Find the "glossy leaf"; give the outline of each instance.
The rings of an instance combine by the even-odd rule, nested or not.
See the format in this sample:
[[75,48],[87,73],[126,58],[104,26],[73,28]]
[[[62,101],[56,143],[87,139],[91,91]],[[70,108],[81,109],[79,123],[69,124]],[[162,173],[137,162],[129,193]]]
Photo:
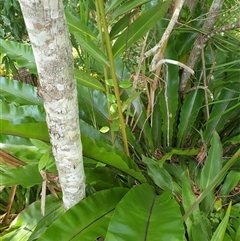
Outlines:
[[[185,212],[186,211],[190,208],[190,207],[192,203],[196,200],[196,197],[192,190],[192,188],[191,181],[189,177],[187,177],[187,173],[186,172],[182,174],[182,204]],[[191,216],[185,221],[188,233],[189,234],[191,234],[194,220],[194,216],[196,219],[196,216],[200,214],[199,209],[200,208],[196,208]]]
[[181,190],[177,183],[176,183],[168,172],[163,168],[161,168],[157,162],[151,159],[144,156],[142,156],[143,163],[144,162],[147,166],[147,170],[149,175],[157,186],[164,190],[168,190],[179,194],[181,193]]
[[[218,103],[215,103],[210,113],[210,117],[206,124],[206,130],[203,136],[205,141],[208,142],[211,138],[212,135],[214,131],[220,132],[223,128],[229,118],[229,113],[225,113],[229,108],[235,104],[236,104],[237,100],[233,98],[239,96],[239,94],[234,90],[239,89],[240,86],[238,82],[234,84],[230,85],[228,89],[226,88],[222,89],[222,91],[220,92],[215,100]],[[239,115],[239,111],[238,113],[237,117]]]
[[16,61],[20,67],[25,67],[29,69],[31,73],[37,74],[37,70],[36,68],[35,61],[32,49],[30,45],[28,45],[21,43],[17,43],[17,42],[0,39],[0,45],[1,53],[4,53],[8,55],[11,59]]
[[198,217],[195,217],[192,227],[190,232],[191,238],[190,240],[195,241],[199,241],[199,237],[204,240],[210,240],[210,239],[212,235],[212,225],[210,221],[205,214],[205,213],[201,214],[196,216]]
[[0,134],[13,135],[15,135],[21,137],[36,139],[44,141],[49,141],[49,135],[47,127],[46,122],[32,123],[23,124],[15,125],[8,121],[0,119],[0,126],[1,126],[0,130]]
[[80,33],[78,32],[73,32],[74,35],[76,39],[82,48],[87,51],[89,55],[90,55],[95,59],[99,61],[99,62],[108,66],[109,66],[109,63],[107,58],[100,49],[90,38],[86,37]]
[[76,32],[77,32],[89,37],[94,40],[97,40],[97,38],[96,34],[95,34],[78,18],[73,15],[68,11],[65,11],[65,14],[69,28],[69,31],[73,33]]
[[42,141],[34,139],[32,139],[30,140],[32,144],[38,148],[39,150],[48,151],[51,149],[50,145]]
[[[220,182],[221,181],[222,181],[226,174],[229,170],[239,159],[240,153],[240,149],[238,150],[237,150],[231,158],[222,168],[218,173],[213,179],[211,182],[191,206],[188,211],[184,214],[183,219],[184,220],[186,220],[193,211],[204,199]],[[213,201],[210,205],[212,206]]]
[[[178,106],[178,96],[179,76],[179,72],[178,74],[179,68],[175,65],[170,64],[166,65],[164,70],[165,72],[165,76],[164,87],[159,96],[159,101],[160,109],[162,117],[162,124],[163,142],[163,147],[172,146],[173,137],[173,133],[175,122]],[[176,54],[174,48],[174,42],[170,40],[169,43],[170,41],[169,47],[166,54],[166,57],[171,59],[176,58]]]
[[163,2],[162,1],[158,4],[145,12],[138,17],[132,24],[130,24],[128,28],[123,32],[121,34],[116,41],[113,47],[113,53],[114,57],[118,56],[120,54],[125,50],[126,46],[129,46],[145,35],[149,30],[155,26],[157,21],[161,20],[162,18],[165,14],[171,2],[170,0],[167,0]]
[[209,150],[208,156],[207,158],[204,166],[201,173],[201,177],[200,186],[201,190],[204,190],[211,182],[217,175],[221,169],[222,167],[222,147],[219,136],[215,131],[211,140],[211,146]]
[[1,174],[0,185],[6,186],[11,187],[9,186],[20,185],[27,188],[33,186],[37,184],[41,184],[43,180],[38,170],[38,165],[28,165],[24,166],[15,168],[11,168],[5,169],[0,172]]
[[79,70],[75,68],[74,71],[75,77],[78,85],[81,85],[90,88],[94,90],[104,91],[105,90],[102,84],[96,79],[92,77],[88,74],[81,70]]
[[78,240],[91,241],[96,240],[99,236],[104,237],[106,232],[107,227],[113,212],[115,208],[118,203],[126,193],[129,189],[121,188],[115,188],[97,192],[87,197],[64,213],[61,217],[54,222],[38,240],[39,241],[49,241],[56,240],[60,241],[73,240],[77,241]]
[[223,219],[214,233],[212,238],[211,241],[223,241],[224,239],[225,234],[226,230],[226,229],[228,225],[230,214],[232,203],[233,202],[230,202],[227,209],[226,213]]
[[[201,173],[200,187],[201,191],[205,190],[207,187],[217,175],[220,171],[222,167],[222,147],[219,136],[216,132],[214,132],[210,144],[212,145],[211,146],[209,150],[208,155]],[[214,194],[214,190],[211,190],[205,198],[201,204],[202,209],[207,212],[207,211],[212,209],[213,207],[212,203],[214,202],[214,198],[215,198]]]
[[[181,214],[179,206],[172,196],[171,192],[165,192],[160,195],[157,195],[153,187],[148,184],[143,184],[136,186],[129,191],[118,204],[109,224],[108,230],[105,241],[122,241],[143,240],[154,241],[185,240],[184,233],[185,233],[183,224],[181,218]],[[137,202],[133,202],[133,200],[138,200]]]
[[[184,210],[187,211],[190,207],[192,203],[196,200],[196,197],[194,193],[193,194],[191,179],[190,181],[190,177],[188,177],[186,172],[182,174],[182,202]],[[193,213],[193,217],[195,214],[195,217],[200,214],[199,208],[196,208]]]
[[[109,122],[108,115],[109,117],[107,103],[107,98],[105,94],[96,90],[92,91],[87,88],[80,85],[77,86],[78,92],[78,98],[80,111],[80,118],[89,123],[94,123],[93,126],[95,126],[95,123],[101,126],[109,126]],[[86,116],[82,115],[81,117],[81,115],[82,110]]]
[[238,171],[231,170],[227,175],[223,183],[220,191],[219,196],[225,196],[229,195],[232,190],[240,183],[240,172]]
[[38,98],[36,94],[36,88],[31,85],[25,84],[19,81],[8,79],[9,78],[0,77],[0,96],[2,96],[9,102],[15,102],[21,105],[32,104],[39,105],[43,105],[43,103],[42,99]]
[[[152,131],[150,126],[147,120],[148,120],[148,118],[146,114],[145,108],[142,102],[137,98],[131,104],[131,110],[134,115],[133,117],[138,127],[141,131],[141,133],[140,137],[135,137],[138,139],[143,138],[144,140],[145,145],[144,146],[145,150],[151,153],[154,151],[152,135]],[[123,94],[124,98],[125,99],[129,99],[132,94],[132,92],[127,89],[126,88]]]
[[125,2],[116,9],[113,13],[111,17],[114,19],[120,15],[124,14],[130,11],[139,6],[140,6],[149,1],[150,0],[130,0],[132,1],[127,1]]
[[134,12],[131,12],[127,14],[123,17],[117,22],[114,24],[111,30],[110,35],[111,40],[115,39],[127,26],[128,28],[128,26],[130,23],[131,18],[138,12],[136,11],[132,11]]
[[197,149],[172,149],[172,150],[164,155],[159,162],[160,167],[162,167],[166,160],[171,160],[171,159],[173,155],[186,156],[193,156],[198,154],[199,152],[199,150]]
[[9,241],[17,240],[20,241],[31,241],[35,240],[45,231],[47,227],[63,213],[63,209],[62,202],[52,195],[48,195],[46,198],[45,212],[45,216],[42,215],[40,205],[40,200],[34,202],[27,208],[22,211],[15,219],[12,223],[7,231],[2,234],[2,240]]
[[181,108],[180,122],[178,128],[178,147],[182,147],[185,143],[185,141],[188,135],[192,129],[194,122],[195,122],[200,109],[201,108],[204,97],[204,91],[202,90],[197,90],[190,93],[189,93],[185,99],[182,107]]
[[105,12],[108,13],[110,11],[111,11],[116,8],[120,5],[121,5],[124,0],[117,0],[119,1],[114,0],[110,0],[106,2],[105,8]]
[[84,170],[86,177],[86,183],[87,183],[93,187],[95,188],[93,189],[100,190],[107,189],[115,187],[122,187],[122,183],[121,180],[115,177],[117,173],[112,170],[112,169],[105,166],[104,167],[98,166],[99,167],[91,168],[85,167]]
[[13,103],[9,104],[4,101],[0,100],[0,104],[1,114],[0,118],[3,120],[7,120],[10,121],[15,124],[27,123],[44,122],[46,118],[45,113],[43,106],[31,105],[17,106],[17,105]]
[[154,141],[154,150],[162,146],[162,113],[160,109],[159,94],[159,93],[158,89],[155,93],[156,98],[156,102],[153,108],[152,119],[152,137]]
[[115,148],[111,146],[106,144],[89,138],[86,135],[82,135],[83,152],[84,156],[85,156],[94,160],[97,161],[104,163],[113,167],[131,176],[136,179],[140,182],[146,182],[146,180],[144,176],[143,176],[135,162],[128,157],[126,155]]

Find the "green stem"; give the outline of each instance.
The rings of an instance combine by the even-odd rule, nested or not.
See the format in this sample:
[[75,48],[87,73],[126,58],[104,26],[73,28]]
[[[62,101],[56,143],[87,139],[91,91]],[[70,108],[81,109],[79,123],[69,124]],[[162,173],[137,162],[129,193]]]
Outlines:
[[121,127],[122,136],[124,145],[125,152],[129,157],[129,152],[127,138],[125,124],[123,116],[122,109],[121,105],[120,98],[118,83],[115,69],[114,60],[112,52],[112,48],[107,25],[106,20],[106,16],[104,10],[104,5],[102,0],[100,1],[99,2],[99,8],[102,19],[102,22],[105,36],[106,44],[107,51],[110,64],[110,68],[113,81],[115,95],[118,109],[118,115]]
[[[98,28],[100,37],[100,41],[101,49],[104,53],[105,52],[104,45],[104,39],[102,31],[101,23],[101,19],[99,7],[98,1],[96,0],[95,2],[97,15],[98,23]],[[112,145],[115,146],[115,140],[114,142],[115,136],[114,137],[114,132],[110,127],[111,139]],[[106,79],[110,78],[108,76],[108,73],[106,65],[104,65],[104,78]],[[109,113],[110,120],[112,120],[112,116],[110,110],[110,103],[107,99],[108,111],[108,115]],[[110,93],[109,87],[106,83],[105,86],[105,87],[107,95]]]

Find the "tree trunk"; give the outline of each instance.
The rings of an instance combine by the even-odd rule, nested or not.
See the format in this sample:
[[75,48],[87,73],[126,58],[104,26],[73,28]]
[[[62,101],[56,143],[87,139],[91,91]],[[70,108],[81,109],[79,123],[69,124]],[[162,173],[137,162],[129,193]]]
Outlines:
[[85,197],[85,178],[83,166],[82,147],[80,136],[76,82],[74,75],[73,57],[71,51],[72,49],[62,3],[62,0],[19,0],[31,43],[33,50],[37,67],[40,83],[40,93],[44,101],[44,106],[46,113],[46,117],[53,153],[55,159],[63,194],[63,203],[66,210],[78,202]]

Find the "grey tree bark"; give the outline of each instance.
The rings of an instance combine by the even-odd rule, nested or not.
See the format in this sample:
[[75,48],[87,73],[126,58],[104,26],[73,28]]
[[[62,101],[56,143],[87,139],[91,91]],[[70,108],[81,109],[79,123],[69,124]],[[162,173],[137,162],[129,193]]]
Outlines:
[[33,50],[37,67],[40,83],[40,93],[44,101],[44,106],[46,113],[46,117],[53,153],[58,171],[59,179],[63,194],[63,203],[66,210],[77,203],[85,197],[85,178],[83,166],[82,147],[80,136],[76,82],[74,75],[73,59],[71,51],[72,49],[62,3],[62,0],[19,0]]
[[[224,0],[213,0],[212,4],[202,27],[202,32],[204,32],[207,34],[212,30],[217,19],[219,12],[221,9],[224,2]],[[200,35],[196,40],[190,54],[186,65],[190,68],[193,69],[201,53],[202,48],[204,48],[206,43],[207,42],[203,43],[203,35]],[[184,69],[181,77],[181,81],[179,87],[179,93],[183,93],[190,78],[190,73]]]

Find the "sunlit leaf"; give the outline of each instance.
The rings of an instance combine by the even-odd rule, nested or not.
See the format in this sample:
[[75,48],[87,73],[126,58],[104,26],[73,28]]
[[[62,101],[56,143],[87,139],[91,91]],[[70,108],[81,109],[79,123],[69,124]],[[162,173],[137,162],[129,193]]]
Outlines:
[[19,81],[9,79],[9,78],[0,77],[0,95],[4,97],[8,102],[15,102],[21,105],[32,104],[39,105],[43,105],[43,103],[42,99],[38,98],[36,92],[36,88],[31,85],[25,84]]
[[31,73],[37,74],[37,73],[34,56],[33,53],[31,46],[26,44],[20,43],[19,43],[12,41],[0,39],[0,45],[1,53],[6,53],[11,59],[16,61],[20,67],[25,67],[29,69]]
[[99,236],[104,237],[105,235],[108,224],[115,208],[118,203],[126,193],[129,189],[121,188],[115,188],[97,192],[87,197],[64,213],[61,217],[51,224],[44,234],[37,240],[42,241],[49,241],[56,240],[60,241],[73,240],[77,241],[78,240],[91,241],[96,240]]
[[161,20],[162,16],[163,17],[167,10],[171,2],[170,0],[167,0],[163,2],[162,1],[155,6],[148,10],[142,14],[131,24],[129,26],[117,39],[113,47],[113,53],[114,57],[118,56],[120,54],[125,50],[126,46],[129,46],[140,38],[144,36],[149,30],[155,26],[157,21]]
[[9,186],[20,185],[24,187],[29,187],[33,186],[42,182],[42,178],[38,171],[38,167],[35,163],[35,165],[28,165],[20,167],[2,170],[0,173],[1,173],[0,185]]
[[33,203],[27,208],[22,211],[15,219],[11,224],[9,229],[3,233],[2,239],[6,241],[19,240],[25,240],[32,241],[37,239],[46,229],[51,223],[55,220],[64,212],[62,202],[52,195],[48,195],[46,198],[45,212],[45,216],[42,215],[40,207],[40,200]]
[[[179,206],[172,196],[171,192],[165,192],[158,196],[153,187],[148,184],[143,184],[136,186],[129,191],[118,204],[109,225],[107,234],[105,240],[110,241],[116,240],[121,241],[144,240],[158,241],[167,240],[185,240],[184,235],[184,226],[181,220],[181,214]],[[136,202],[132,202],[132,200],[139,200]],[[172,231],[174,226],[174,232]]]

